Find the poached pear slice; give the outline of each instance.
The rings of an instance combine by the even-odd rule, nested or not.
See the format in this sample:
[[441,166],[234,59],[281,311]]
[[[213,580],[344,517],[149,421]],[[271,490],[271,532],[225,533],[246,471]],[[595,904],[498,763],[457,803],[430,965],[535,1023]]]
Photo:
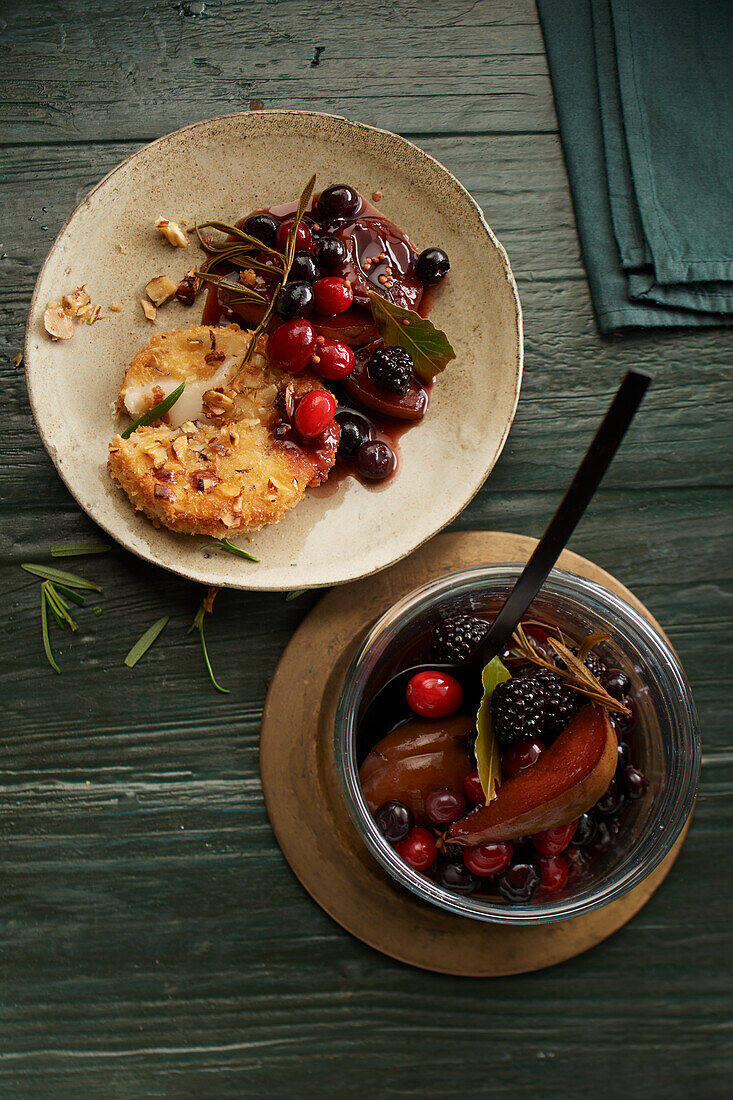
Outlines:
[[417,824],[426,824],[425,799],[434,790],[444,788],[462,791],[464,778],[474,769],[466,745],[466,736],[473,726],[473,720],[469,716],[455,715],[441,720],[412,720],[398,727],[375,745],[361,765],[359,776],[363,795],[371,812],[375,812],[385,801],[396,800],[411,808]]
[[591,808],[605,792],[614,776],[617,763],[617,738],[607,712],[601,707],[586,705],[534,765],[507,779],[499,788],[495,799],[453,824],[448,833],[449,841],[469,845],[510,840],[566,825]]

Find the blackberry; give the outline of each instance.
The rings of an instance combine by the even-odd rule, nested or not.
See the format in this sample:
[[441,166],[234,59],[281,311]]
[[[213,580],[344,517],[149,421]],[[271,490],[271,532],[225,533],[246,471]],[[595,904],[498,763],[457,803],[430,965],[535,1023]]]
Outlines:
[[590,651],[585,661],[585,664],[592,674],[598,678],[605,672],[607,667],[598,655]]
[[506,748],[523,740],[542,737],[545,720],[546,697],[543,682],[533,677],[515,677],[497,686],[491,697],[492,719],[495,732],[501,748]]
[[460,614],[445,620],[438,625],[433,633],[431,643],[432,656],[439,661],[463,663],[469,660],[488,629],[488,622],[466,614]]
[[368,374],[372,381],[379,387],[384,390],[401,395],[405,394],[409,389],[413,374],[413,360],[409,353],[401,347],[385,347],[376,349],[371,355],[368,365]]
[[583,706],[583,697],[565,684],[557,674],[548,669],[540,668],[533,676],[541,685],[544,694],[545,706],[545,720],[543,730],[545,737],[552,739],[560,734]]

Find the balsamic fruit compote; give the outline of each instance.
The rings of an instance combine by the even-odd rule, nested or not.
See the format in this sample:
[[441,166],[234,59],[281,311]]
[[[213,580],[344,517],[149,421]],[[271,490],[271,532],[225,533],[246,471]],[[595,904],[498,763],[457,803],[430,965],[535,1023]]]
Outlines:
[[[239,221],[235,227],[262,245],[260,252],[251,250],[251,267],[241,255],[217,260],[213,246],[206,266],[208,275],[217,277],[217,284],[209,287],[202,323],[213,326],[241,320],[250,328],[259,325],[274,298],[274,310],[267,324],[269,360],[295,374],[308,367],[321,377],[338,398],[331,408],[325,397],[309,394],[308,409],[283,410],[282,438],[294,433],[313,441],[334,417],[340,428],[339,465],[368,484],[385,480],[398,468],[397,440],[403,431],[422,420],[428,408],[431,382],[419,379],[410,353],[401,346],[385,346],[371,308],[370,294],[377,294],[395,306],[427,316],[434,287],[444,279],[450,266],[446,252],[432,246],[418,255],[405,233],[347,184],[335,184],[309,200],[295,232],[295,250],[287,280],[282,284],[282,262],[299,204],[293,202],[256,211]],[[190,279],[178,289],[180,300],[192,301]],[[254,292],[243,297],[242,286]],[[205,248],[213,239],[201,237]]]
[[[362,757],[359,775],[364,798],[382,835],[408,865],[457,895],[498,896],[510,903],[525,903],[560,894],[568,884],[583,878],[596,857],[613,847],[630,803],[645,796],[649,783],[634,762],[634,737],[638,715],[629,677],[620,668],[610,667],[594,649],[580,655],[611,707],[620,703],[616,712],[595,702],[572,686],[588,679],[584,668],[575,680],[548,639],[553,628],[523,623],[524,649],[512,645],[501,658],[511,676],[496,686],[490,697],[491,729],[501,757],[501,781],[494,799],[487,804],[474,753],[477,734],[476,719],[463,698],[471,695],[470,686],[443,672],[420,672],[407,685],[404,713],[395,715],[396,727],[375,743],[374,731],[361,731]],[[467,663],[490,623],[478,615],[462,615],[443,620],[410,656],[421,661],[428,649],[434,660]],[[576,645],[566,660],[578,659]]]

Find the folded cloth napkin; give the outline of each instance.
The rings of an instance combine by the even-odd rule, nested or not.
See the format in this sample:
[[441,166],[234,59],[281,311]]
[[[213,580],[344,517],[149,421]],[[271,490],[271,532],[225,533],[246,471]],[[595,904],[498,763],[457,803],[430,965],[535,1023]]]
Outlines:
[[604,332],[640,326],[733,324],[733,66],[733,22],[727,0],[566,0],[537,0],[547,51],[563,145],[589,281],[600,328]]

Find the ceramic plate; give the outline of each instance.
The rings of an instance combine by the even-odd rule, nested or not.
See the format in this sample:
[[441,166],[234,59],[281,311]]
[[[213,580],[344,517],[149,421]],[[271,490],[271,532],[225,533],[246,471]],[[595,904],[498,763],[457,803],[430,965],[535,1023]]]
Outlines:
[[[476,494],[499,456],[515,412],[522,374],[521,310],[507,257],[472,198],[446,169],[411,143],[391,133],[329,115],[305,112],[266,111],[235,114],[197,123],[142,148],[107,175],[73,213],[59,235],[39,275],[30,309],[25,350],[28,389],[38,429],[56,468],[79,504],[111,537],[142,558],[204,584],[250,589],[281,590],[333,585],[365,576],[396,562],[450,522]],[[159,214],[176,221],[235,220],[251,210],[294,199],[315,170],[320,188],[344,180],[368,197],[381,190],[380,211],[406,231],[417,250],[439,244],[451,257],[451,272],[430,318],[447,333],[458,355],[436,382],[426,420],[401,439],[401,466],[396,479],[374,492],[348,477],[329,495],[311,493],[279,523],[237,540],[262,559],[257,566],[229,555],[199,549],[205,539],[154,528],[111,480],[106,469],[108,443],[118,429],[112,407],[123,374],[134,353],[158,331],[197,323],[201,308],[172,303],[160,310],[155,330],[139,307],[147,280],[162,273],[179,280],[198,259],[199,248],[172,249],[152,226]],[[93,302],[102,304],[103,319],[93,325],[77,325],[73,340],[53,342],[42,328],[46,303],[86,283]],[[108,310],[112,301],[122,305],[119,313]]]

